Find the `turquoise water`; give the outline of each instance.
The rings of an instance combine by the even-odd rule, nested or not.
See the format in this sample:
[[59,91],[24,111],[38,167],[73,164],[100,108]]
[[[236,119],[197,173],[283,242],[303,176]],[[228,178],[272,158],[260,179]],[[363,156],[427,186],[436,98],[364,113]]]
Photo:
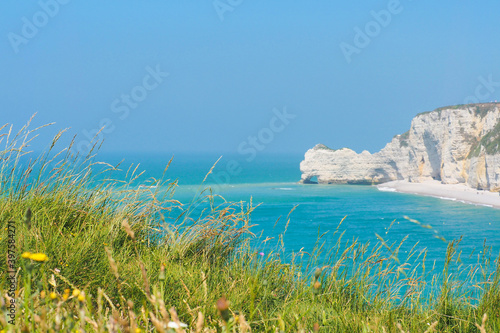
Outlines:
[[[442,267],[446,251],[447,243],[437,236],[449,241],[463,237],[460,247],[463,264],[476,263],[478,255],[482,255],[483,245],[490,246],[495,257],[500,249],[500,210],[435,198],[389,192],[382,192],[371,186],[327,185],[304,185],[296,183],[300,180],[299,164],[303,156],[282,156],[261,155],[249,162],[238,156],[228,156],[222,157],[214,171],[216,177],[208,176],[206,184],[214,187],[215,191],[230,201],[249,201],[251,197],[254,204],[261,204],[252,214],[252,223],[256,225],[253,232],[264,236],[276,237],[284,231],[286,218],[293,207],[298,206],[290,216],[290,224],[284,237],[286,250],[293,251],[303,250],[309,252],[314,248],[319,234],[328,231],[323,238],[326,250],[338,240],[333,234],[342,218],[347,216],[339,230],[345,231],[344,240],[356,240],[373,244],[378,242],[377,233],[388,243],[401,241],[404,237],[409,236],[399,253],[402,258],[417,243],[417,250],[427,249],[427,263],[436,261],[436,268]],[[197,192],[204,177],[219,156],[213,155],[181,155],[175,157],[166,174],[167,178],[180,180],[175,197],[182,202],[190,202]],[[140,162],[146,173],[145,177],[159,177],[171,156],[145,155],[127,156],[124,164]],[[239,174],[227,177],[229,161],[237,161],[241,169]],[[426,228],[406,220],[406,216],[433,228]],[[102,159],[115,162],[119,157],[109,155]]]

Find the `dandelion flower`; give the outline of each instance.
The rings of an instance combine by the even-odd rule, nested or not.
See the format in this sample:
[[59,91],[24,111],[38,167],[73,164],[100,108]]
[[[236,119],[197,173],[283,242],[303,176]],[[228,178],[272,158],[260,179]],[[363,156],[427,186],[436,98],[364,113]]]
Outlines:
[[49,296],[49,297],[53,300],[57,298],[57,294],[55,292],[51,292]]
[[76,289],[74,289],[72,294],[73,296],[74,297],[78,297],[76,296],[80,295],[80,290]]
[[31,254],[30,252],[25,252],[20,256],[25,259],[26,259],[30,258]]
[[70,290],[71,289],[66,289],[65,288],[64,293],[62,297],[65,302],[69,297],[70,291]]
[[78,295],[78,299],[80,302],[84,302],[85,300],[85,295],[83,292]]
[[34,253],[29,256],[30,259],[39,262],[44,262],[48,260],[48,256],[42,253]]

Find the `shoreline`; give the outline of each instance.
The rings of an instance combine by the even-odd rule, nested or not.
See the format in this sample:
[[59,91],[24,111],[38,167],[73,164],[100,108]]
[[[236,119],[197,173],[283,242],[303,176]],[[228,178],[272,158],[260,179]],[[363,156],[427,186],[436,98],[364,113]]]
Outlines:
[[406,181],[393,181],[381,184],[376,186],[379,191],[394,192],[413,194],[438,198],[444,200],[456,201],[468,204],[478,205],[500,209],[500,196],[498,192],[493,192],[482,190],[477,190],[463,184],[442,184],[440,181],[430,180],[419,183],[414,183]]

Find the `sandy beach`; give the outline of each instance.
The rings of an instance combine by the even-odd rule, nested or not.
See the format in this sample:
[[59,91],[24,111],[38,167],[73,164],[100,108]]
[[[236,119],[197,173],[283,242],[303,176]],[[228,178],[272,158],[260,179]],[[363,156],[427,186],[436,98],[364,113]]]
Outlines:
[[474,189],[462,184],[443,184],[439,181],[427,181],[420,183],[413,183],[406,181],[393,181],[377,185],[377,188],[382,191],[389,191],[414,194],[434,197],[442,199],[457,201],[470,204],[480,205],[497,208],[500,208],[500,196],[498,192],[493,192],[478,190]]

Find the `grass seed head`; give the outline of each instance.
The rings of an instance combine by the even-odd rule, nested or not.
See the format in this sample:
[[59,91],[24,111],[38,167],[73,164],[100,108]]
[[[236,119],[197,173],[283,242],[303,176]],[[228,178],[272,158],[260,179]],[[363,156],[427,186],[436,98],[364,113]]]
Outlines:
[[24,222],[28,229],[30,229],[31,228],[32,214],[31,208],[28,208],[25,213],[25,215]]
[[315,273],[315,280],[318,280],[322,272],[322,269],[320,268],[316,268]]
[[165,272],[165,266],[163,263],[160,268],[160,270],[159,277],[158,277],[160,281],[165,281],[166,277]]
[[123,227],[125,231],[132,240],[135,240],[135,234],[128,222],[127,220],[123,220],[122,223],[122,227]]

